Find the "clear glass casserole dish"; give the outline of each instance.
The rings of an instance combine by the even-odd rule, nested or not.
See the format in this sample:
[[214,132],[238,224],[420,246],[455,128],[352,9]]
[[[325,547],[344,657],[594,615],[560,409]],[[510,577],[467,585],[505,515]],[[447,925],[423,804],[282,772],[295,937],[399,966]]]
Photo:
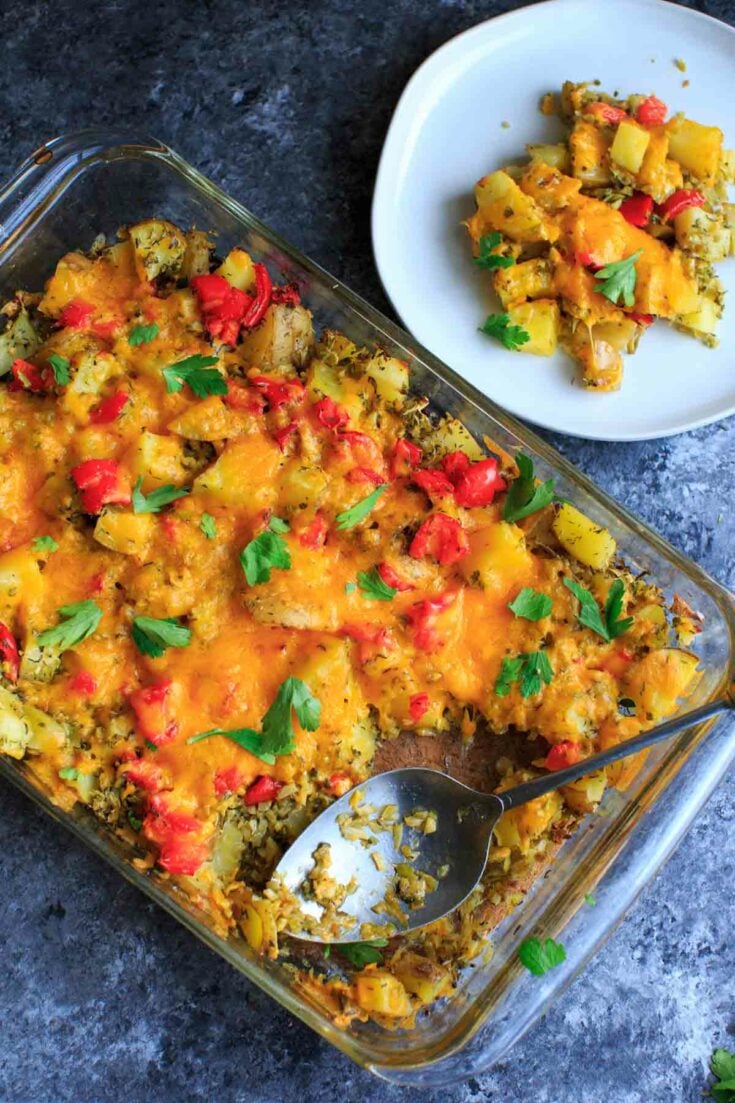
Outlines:
[[[629,791],[609,793],[597,815],[589,816],[513,914],[493,932],[494,956],[467,971],[455,995],[423,1014],[412,1031],[387,1032],[370,1023],[339,1029],[320,1007],[295,990],[284,965],[257,957],[243,941],[217,937],[206,919],[162,878],[133,869],[124,845],[81,809],[71,814],[57,810],[20,763],[0,757],[0,771],[250,979],[359,1064],[397,1083],[434,1086],[475,1074],[497,1061],[576,975],[666,858],[735,756],[735,741],[726,729],[703,742],[712,722],[694,729],[650,757]],[[521,447],[534,457],[540,478],[556,477],[560,492],[612,532],[632,569],[648,572],[670,598],[676,592],[706,617],[698,649],[704,674],[686,710],[718,697],[734,677],[735,612],[730,596],[703,572],[594,487],[551,448],[496,407],[394,325],[289,246],[159,142],[105,131],[88,131],[55,140],[31,156],[0,194],[0,291],[9,295],[18,287],[40,287],[60,255],[71,249],[88,247],[99,232],[113,234],[119,225],[156,215],[215,233],[222,250],[239,243],[298,286],[318,325],[338,328],[359,344],[378,345],[410,363],[415,391],[428,396],[434,409],[458,416],[477,438],[488,437],[509,452]],[[542,978],[530,977],[518,962],[515,950],[521,939],[536,932],[563,939],[568,961]],[[597,907],[584,906],[584,895],[594,890]]]

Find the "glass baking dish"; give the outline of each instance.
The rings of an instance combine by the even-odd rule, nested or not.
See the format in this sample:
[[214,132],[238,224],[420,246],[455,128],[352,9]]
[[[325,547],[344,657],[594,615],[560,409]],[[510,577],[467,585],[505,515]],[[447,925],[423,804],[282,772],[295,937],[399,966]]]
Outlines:
[[[476,1074],[498,1060],[569,983],[613,929],[637,895],[669,855],[735,756],[735,740],[728,725],[706,739],[712,720],[653,752],[628,792],[610,792],[596,815],[588,817],[525,899],[493,934],[494,955],[468,970],[455,995],[423,1014],[412,1031],[386,1031],[371,1023],[338,1029],[320,1007],[295,990],[285,965],[257,958],[242,940],[218,938],[203,915],[157,874],[140,874],[130,863],[126,847],[81,809],[68,814],[54,807],[22,764],[0,757],[0,772],[255,983],[363,1067],[394,1082],[430,1087]],[[90,130],[56,139],[30,157],[0,193],[0,292],[7,296],[18,288],[40,289],[61,253],[90,245],[99,232],[113,235],[120,225],[154,215],[216,233],[221,251],[241,243],[282,277],[297,283],[318,324],[340,329],[358,343],[378,344],[411,364],[414,390],[428,397],[434,408],[457,415],[478,438],[486,436],[508,451],[521,447],[534,456],[541,478],[556,477],[560,492],[613,532],[629,564],[655,579],[670,598],[675,591],[706,617],[699,645],[703,675],[686,711],[719,696],[734,677],[735,616],[731,596],[700,569],[602,493],[548,445],[497,407],[393,324],[277,236],[159,141],[105,130]],[[515,951],[520,940],[534,932],[563,939],[568,955],[565,964],[541,978],[531,977],[518,963]],[[594,891],[596,907],[584,906],[584,895]]]

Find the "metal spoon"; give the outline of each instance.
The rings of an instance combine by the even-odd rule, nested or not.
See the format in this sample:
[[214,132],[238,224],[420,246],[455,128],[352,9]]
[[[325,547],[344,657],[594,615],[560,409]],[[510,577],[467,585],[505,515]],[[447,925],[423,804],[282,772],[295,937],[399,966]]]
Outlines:
[[397,809],[392,818],[400,823],[417,810],[436,812],[437,830],[428,834],[404,827],[400,846],[408,846],[413,856],[409,859],[396,848],[391,828],[370,831],[371,845],[345,838],[336,817],[355,814],[354,789],[340,798],[314,820],[285,853],[275,871],[298,900],[302,912],[319,920],[323,914],[322,908],[304,892],[306,879],[314,866],[314,853],[321,844],[329,844],[331,860],[330,875],[343,884],[354,878],[357,887],[340,907],[340,914],[354,917],[356,923],[333,938],[321,937],[305,930],[298,932],[297,937],[314,941],[352,942],[364,940],[361,925],[383,926],[392,919],[379,911],[388,890],[395,886],[395,864],[408,862],[413,869],[437,879],[436,889],[428,892],[420,906],[403,905],[405,923],[395,923],[396,933],[407,933],[436,920],[457,908],[473,890],[484,872],[493,829],[503,813],[660,742],[717,715],[735,709],[735,687],[726,696],[654,728],[649,731],[569,767],[532,780],[501,793],[489,794],[474,790],[439,771],[423,767],[401,768],[375,775],[359,785],[360,804],[373,806],[372,822],[386,806]]

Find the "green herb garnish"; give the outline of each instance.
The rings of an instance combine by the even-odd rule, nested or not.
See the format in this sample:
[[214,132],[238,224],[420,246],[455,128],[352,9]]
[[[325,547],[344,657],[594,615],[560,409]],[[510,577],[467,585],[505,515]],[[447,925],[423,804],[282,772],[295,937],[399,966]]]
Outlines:
[[357,577],[359,587],[362,594],[365,598],[374,600],[389,601],[393,599],[398,591],[394,588],[386,584],[380,575],[377,568],[373,568],[370,572],[358,572]]
[[563,946],[551,938],[546,938],[543,942],[537,938],[530,938],[523,941],[517,951],[518,957],[522,964],[535,976],[541,976],[562,963],[566,960],[566,952]]
[[48,358],[49,365],[51,366],[56,384],[61,385],[67,385],[70,381],[70,364],[69,360],[59,354],[53,353]]
[[585,894],[584,900],[586,904],[590,907],[595,907],[597,903],[596,899],[594,895],[590,893]]
[[130,331],[128,338],[128,345],[135,347],[148,343],[156,338],[159,332],[159,327],[157,323],[153,322],[154,323],[137,325]]
[[178,488],[169,483],[156,489],[146,496],[142,491],[142,477],[138,477],[132,492],[133,513],[137,514],[148,513],[158,513],[165,506],[180,498],[184,497],[190,493],[189,488]]
[[372,493],[348,509],[336,515],[336,526],[338,530],[347,530],[353,528],[365,518],[372,510],[380,497],[387,488],[388,484],[381,484]]
[[188,646],[191,640],[191,630],[181,624],[174,618],[159,619],[143,616],[133,618],[132,631],[132,638],[138,649],[144,655],[155,658],[161,657],[167,648],[172,647],[180,648]]
[[608,264],[595,273],[595,280],[601,281],[600,285],[594,289],[603,295],[614,304],[619,305],[621,300],[627,308],[633,307],[635,299],[634,295],[637,281],[636,262],[643,253],[643,249],[639,249],[634,253],[620,261]]
[[45,630],[38,635],[37,642],[42,646],[57,646],[61,652],[74,647],[93,634],[98,626],[102,616],[102,609],[91,599],[79,602],[63,606],[58,609],[58,614],[64,620],[54,627]]
[[505,256],[494,251],[502,244],[502,236],[499,232],[495,231],[481,237],[479,241],[479,254],[474,259],[475,263],[480,267],[487,270],[502,268],[507,268],[515,264],[513,256]]
[[55,552],[59,546],[55,539],[49,535],[45,535],[34,538],[32,545],[32,550],[39,552]]
[[377,938],[367,941],[341,944],[336,947],[342,956],[346,957],[355,968],[362,968],[369,964],[378,964],[382,962],[382,954],[379,949],[388,945],[388,940],[384,938]]
[[207,539],[212,540],[216,538],[217,534],[216,522],[213,516],[206,512],[201,516],[199,527],[201,531]]
[[593,595],[573,579],[563,578],[564,584],[578,600],[581,606],[578,615],[579,622],[593,631],[608,643],[623,634],[634,624],[633,617],[620,618],[623,604],[624,586],[622,580],[616,579],[609,588],[603,615]]
[[195,354],[169,366],[163,369],[163,375],[168,393],[178,393],[186,383],[197,397],[202,398],[214,395],[223,395],[227,393],[227,384],[223,375],[211,366],[218,363],[218,357]]
[[344,590],[345,594],[350,594],[354,592],[357,588],[356,582],[350,581],[345,584]]
[[291,557],[287,544],[283,539],[281,533],[288,531],[288,525],[278,517],[272,517],[268,529],[261,533],[247,544],[240,554],[240,560],[248,585],[254,586],[270,581],[272,568],[286,570],[291,568]]
[[505,313],[499,314],[490,314],[480,328],[481,332],[496,339],[509,350],[516,350],[530,340],[530,334],[520,326],[511,324],[509,315]]
[[524,587],[508,606],[515,616],[535,622],[550,614],[553,606],[552,599],[546,594],[536,591],[530,587]]
[[712,1074],[719,1079],[717,1083],[712,1085],[710,1093],[717,1103],[735,1103],[735,1053],[719,1048],[714,1051],[710,1063]]
[[559,500],[554,489],[554,480],[550,479],[544,483],[537,484],[534,475],[534,464],[532,459],[520,451],[515,458],[519,474],[511,483],[507,492],[503,507],[503,521],[516,522],[544,508],[553,502]]
[[77,780],[78,776],[78,770],[74,767],[66,767],[58,770],[58,775],[62,780],[73,781]]
[[554,673],[545,650],[541,650],[522,654],[512,658],[504,658],[494,688],[496,695],[503,697],[508,695],[514,683],[519,683],[521,696],[526,699],[540,692],[543,684],[550,684]]

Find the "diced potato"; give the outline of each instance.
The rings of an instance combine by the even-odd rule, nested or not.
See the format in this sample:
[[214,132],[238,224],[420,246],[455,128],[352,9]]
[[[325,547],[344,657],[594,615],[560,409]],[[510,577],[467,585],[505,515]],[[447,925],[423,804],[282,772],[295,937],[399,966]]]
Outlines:
[[501,598],[518,592],[522,585],[530,583],[533,573],[533,557],[527,547],[523,531],[514,524],[493,524],[469,534],[470,552],[457,566],[468,580],[476,580],[482,588]]
[[40,754],[53,753],[66,743],[66,729],[61,723],[46,713],[34,706],[26,704],[24,708],[24,717],[30,731],[30,737],[27,748]]
[[719,174],[722,180],[729,183],[735,183],[735,150],[722,150],[720,155]]
[[231,441],[213,464],[194,480],[194,491],[209,494],[223,504],[232,504],[241,508],[245,504],[253,513],[273,505],[278,493],[277,486],[278,470],[287,462],[273,441],[261,433],[252,433]]
[[717,216],[697,207],[689,207],[675,217],[674,222],[677,244],[682,248],[695,255],[713,262],[724,259],[731,252],[732,234],[730,227],[724,224]]
[[560,319],[559,303],[554,299],[538,299],[534,301],[520,304],[508,309],[510,324],[519,326],[529,334],[530,340],[520,346],[519,351],[541,356],[548,356],[553,354],[557,347]]
[[406,362],[379,352],[365,365],[365,373],[374,383],[378,396],[385,401],[391,403],[397,403],[401,401],[408,390],[409,378],[409,369]]
[[288,469],[284,473],[281,484],[281,501],[284,507],[293,509],[308,508],[317,508],[323,496],[328,484],[328,478],[321,468],[310,465],[305,465],[298,459],[290,462]]
[[588,813],[593,811],[603,798],[607,783],[606,772],[603,770],[562,788],[561,792],[566,804],[575,811],[582,813]]
[[5,754],[12,758],[19,759],[23,758],[31,737],[31,729],[25,717],[24,707],[19,698],[0,684],[0,752]]
[[191,406],[167,425],[169,431],[190,440],[207,441],[218,441],[234,437],[242,433],[253,420],[241,411],[234,411],[224,404],[219,396],[213,395]]
[[244,848],[244,841],[238,819],[235,815],[228,813],[216,838],[211,860],[213,869],[224,885],[230,884],[235,877],[237,873]]
[[186,233],[186,248],[181,268],[181,278],[188,280],[195,276],[209,273],[210,257],[213,246],[208,234],[202,231],[191,230]]
[[177,277],[181,269],[187,249],[187,239],[185,234],[172,223],[162,219],[149,219],[130,226],[128,230],[134,249],[136,270],[141,280],[153,280],[162,276],[170,278]]
[[59,669],[61,661],[61,654],[58,648],[49,646],[41,647],[36,641],[35,636],[27,635],[20,663],[20,677],[34,682],[47,683],[52,681]]
[[340,372],[334,365],[318,358],[313,358],[310,363],[306,375],[306,387],[311,397],[318,400],[326,395],[337,402],[341,402],[344,397],[345,390]]
[[556,211],[565,207],[578,195],[582,185],[581,181],[563,173],[558,169],[541,162],[531,162],[520,180],[520,186],[524,193],[532,197],[542,210]]
[[619,352],[625,351],[630,352],[634,351],[640,332],[638,324],[630,318],[621,318],[614,321],[609,321],[597,324],[593,328],[594,337],[607,343]]
[[721,308],[718,302],[709,297],[703,297],[700,302],[699,310],[679,316],[677,320],[678,326],[691,332],[706,343],[717,343],[713,339],[721,317]]
[[700,124],[678,114],[667,123],[670,156],[681,165],[683,169],[705,185],[714,184],[718,171],[724,135],[719,128]]
[[240,248],[233,248],[217,270],[218,274],[226,278],[231,285],[243,291],[252,291],[255,286],[255,271],[252,259],[246,251]]
[[447,414],[436,427],[432,427],[424,437],[418,442],[430,456],[434,451],[441,455],[455,451],[464,451],[472,461],[483,459],[486,454],[462,422]]
[[494,280],[494,288],[505,308],[526,300],[550,296],[552,289],[552,266],[547,258],[535,258],[504,269],[497,269]]
[[623,376],[623,361],[619,351],[614,344],[598,334],[596,325],[591,332],[579,326],[572,342],[572,352],[583,368],[582,382],[585,387],[602,391],[614,391],[620,388]]
[[475,187],[475,197],[478,207],[479,224],[474,224],[479,229],[478,238],[490,230],[500,231],[512,241],[521,242],[537,242],[547,240],[556,235],[544,225],[543,214],[533,199],[522,191],[516,182],[504,171],[496,171],[481,179]]
[[377,969],[373,971],[365,971],[355,978],[355,1001],[362,1010],[391,1017],[403,1017],[410,1013],[411,1007],[407,992],[401,981],[391,973]]
[[534,843],[558,817],[562,809],[562,799],[559,793],[555,791],[509,810],[502,815],[493,832],[499,846],[527,852]]
[[276,923],[272,911],[267,901],[255,899],[245,906],[243,913],[239,920],[240,929],[249,945],[259,955],[275,959],[278,954],[278,937]]
[[637,174],[640,170],[651,139],[651,133],[631,120],[621,122],[617,128],[610,151],[611,159],[618,165],[630,173]]
[[302,306],[291,307],[285,304],[274,304],[269,307],[263,320],[255,329],[244,334],[240,348],[240,352],[246,364],[256,367],[260,372],[290,374],[294,367],[302,366],[310,354],[314,340],[311,312]]
[[18,358],[26,359],[32,356],[39,347],[40,341],[25,308],[21,307],[15,317],[11,319],[4,331],[0,336],[0,376],[9,372],[13,361]]
[[609,143],[603,130],[588,122],[578,119],[570,135],[569,140],[573,176],[581,181],[584,187],[600,187],[612,182],[608,161]]
[[427,1005],[444,995],[451,986],[451,978],[446,968],[417,953],[406,950],[391,962],[392,970],[407,991],[418,998],[422,1004]]
[[155,535],[156,523],[154,516],[150,514],[135,514],[131,512],[119,510],[108,510],[99,517],[94,530],[94,538],[103,546],[118,553],[142,559],[146,556],[151,541]]
[[665,648],[648,653],[634,665],[623,682],[626,694],[635,701],[638,713],[650,722],[658,722],[671,714],[679,701],[691,693],[699,677],[697,655],[673,648]]
[[172,483],[180,487],[187,480],[188,472],[184,464],[183,444],[177,435],[166,436],[143,430],[139,436],[134,455],[134,475],[143,477],[143,491],[148,491],[153,486]]
[[661,202],[670,192],[668,161],[669,138],[665,130],[661,129],[649,130],[650,141],[637,176],[636,182],[639,187],[654,198],[657,202]]
[[562,502],[552,525],[553,531],[563,548],[574,558],[580,562],[596,570],[603,570],[607,568],[616,552],[616,542],[608,530],[593,521],[573,506]]
[[526,147],[532,161],[544,163],[565,173],[569,171],[570,165],[569,153],[565,144],[530,144]]
[[39,567],[37,556],[27,547],[20,547],[0,555],[0,620],[6,622],[12,619],[12,613],[18,606],[33,607],[43,595],[44,591],[43,575]]
[[72,376],[71,381],[66,390],[76,395],[80,394],[99,395],[105,383],[111,378],[122,373],[121,367],[113,355],[107,352],[102,352],[95,349],[89,349],[75,355],[72,362]]

